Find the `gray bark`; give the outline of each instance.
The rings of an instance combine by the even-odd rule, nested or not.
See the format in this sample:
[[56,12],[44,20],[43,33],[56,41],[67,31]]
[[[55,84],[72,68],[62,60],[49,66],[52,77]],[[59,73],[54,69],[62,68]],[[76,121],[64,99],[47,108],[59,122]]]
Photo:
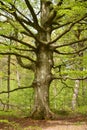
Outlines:
[[79,86],[80,81],[78,80],[76,80],[75,83],[74,91],[72,99],[72,110],[75,110],[77,103],[77,101],[79,89],[80,84]]
[[[37,55],[37,60],[35,70],[35,78],[33,83],[35,96],[34,105],[34,109],[32,113],[32,117],[34,118],[41,119],[46,118],[50,118],[54,115],[53,114],[50,109],[49,106],[49,87],[52,80],[52,76],[51,71],[53,64],[53,53],[51,49],[50,51],[50,47],[46,44],[36,43],[37,48],[36,57]],[[43,2],[42,0],[41,7],[41,25],[43,29],[43,31],[38,33],[38,38],[42,41],[47,42],[51,40],[51,25],[45,23],[49,20],[48,19],[50,11],[49,7],[44,0]]]
[[8,72],[7,85],[7,89],[8,93],[7,100],[7,109],[9,109],[9,105],[10,97],[10,91],[9,93],[10,89],[10,66],[11,56],[9,54],[8,59]]
[[34,83],[33,81],[34,86],[35,98],[34,111],[32,115],[33,116],[36,118],[49,118],[50,115],[51,117],[51,112],[49,108],[49,87],[52,80],[52,76],[51,71],[53,62],[52,59],[52,51],[51,53],[48,48],[47,50],[43,45],[43,47],[41,46],[38,51],[37,56],[37,60],[36,69]]
[[17,69],[16,74],[16,75],[18,87],[20,87],[21,83],[20,85],[20,75]]

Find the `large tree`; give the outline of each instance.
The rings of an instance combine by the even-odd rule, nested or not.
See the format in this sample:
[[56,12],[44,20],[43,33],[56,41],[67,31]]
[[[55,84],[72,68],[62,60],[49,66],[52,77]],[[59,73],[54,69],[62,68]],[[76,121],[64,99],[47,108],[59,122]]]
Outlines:
[[[33,71],[34,75],[34,79],[31,86],[34,90],[34,108],[32,112],[32,117],[35,118],[41,119],[48,118],[53,118],[54,116],[49,107],[49,90],[51,82],[56,79],[64,79],[66,78],[60,75],[59,76],[54,75],[54,71],[53,69],[59,68],[59,72],[60,71],[61,65],[57,65],[54,63],[54,59],[56,55],[66,55],[79,53],[87,48],[86,44],[83,49],[82,47],[80,50],[74,51],[74,49],[69,49],[67,53],[64,47],[73,45],[79,43],[83,41],[85,42],[87,39],[86,37],[83,37],[79,40],[74,39],[71,41],[72,40],[66,41],[66,37],[75,25],[83,21],[83,24],[85,24],[87,19],[86,8],[87,2],[83,3],[83,4],[79,2],[75,1],[71,1],[65,0],[66,1],[60,0],[59,2],[48,0],[44,0],[36,1],[36,4],[34,1],[30,0],[22,0],[24,1],[16,0],[0,0],[0,11],[1,23],[0,21],[1,27],[0,36],[5,39],[0,40],[0,46],[2,46],[0,54],[5,55],[15,55],[18,62],[22,67]],[[10,39],[11,41],[15,41],[11,43],[13,44],[9,44]],[[81,9],[79,13],[79,11],[82,7],[83,11]],[[4,48],[4,52],[3,50],[2,48]],[[63,50],[63,52],[60,51]]]

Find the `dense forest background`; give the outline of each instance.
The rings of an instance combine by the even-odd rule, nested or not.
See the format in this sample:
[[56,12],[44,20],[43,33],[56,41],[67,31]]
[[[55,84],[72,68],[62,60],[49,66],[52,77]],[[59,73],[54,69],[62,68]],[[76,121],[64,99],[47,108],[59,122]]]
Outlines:
[[[43,21],[41,24],[40,22],[41,8],[40,6],[41,4],[39,0],[34,1],[32,0],[26,0],[22,1],[18,0],[11,1],[13,0],[0,0],[0,111],[8,111],[14,113],[21,113],[24,115],[30,115],[34,105],[34,90],[31,85],[35,77],[34,73],[27,65],[37,61],[37,52],[35,56],[35,52],[36,46],[38,49],[38,44],[35,44],[36,41],[42,45],[46,43],[43,39],[39,39],[37,35],[42,26],[50,25],[44,28],[52,28],[51,37],[51,41],[47,41],[51,48],[55,48],[53,53],[53,60],[54,64],[51,69],[51,73],[55,76],[53,80],[50,84],[49,95],[49,103],[50,109],[54,112],[58,113],[60,110],[64,115],[64,112],[75,112],[85,114],[87,113],[87,1],[81,1],[71,0],[73,1],[65,0],[66,1],[61,0],[58,2],[57,0],[51,1],[46,1],[42,0],[41,2],[47,6],[46,2],[50,3],[50,12],[48,11],[49,15],[51,11],[53,16],[46,21],[47,22],[43,25]],[[34,16],[33,8],[36,14],[37,18]],[[26,6],[28,1],[31,5]],[[56,16],[53,15],[56,11]],[[23,58],[22,61],[19,57]],[[28,12],[29,8],[31,10]],[[38,20],[38,22],[33,20]],[[49,7],[47,7],[49,11]],[[32,9],[31,7],[32,4]]]

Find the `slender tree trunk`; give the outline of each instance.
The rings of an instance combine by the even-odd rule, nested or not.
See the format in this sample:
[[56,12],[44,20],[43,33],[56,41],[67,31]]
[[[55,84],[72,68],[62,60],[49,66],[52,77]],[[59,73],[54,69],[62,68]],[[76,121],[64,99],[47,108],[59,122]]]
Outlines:
[[[81,81],[77,80],[76,79],[75,84],[74,91],[72,99],[72,108],[74,111],[77,105],[77,100],[80,87],[80,82],[83,89],[83,79],[81,84]],[[79,71],[83,71],[83,67],[80,66],[82,66],[81,63],[82,65],[82,60],[80,60],[79,65],[80,65],[79,70]],[[83,57],[83,52],[78,56],[81,58]],[[83,78],[82,75],[81,78]]]
[[7,108],[9,111],[9,104],[10,92],[9,93],[10,89],[10,64],[11,56],[9,54],[8,59],[8,72],[7,85],[7,89],[8,93],[7,100]]
[[[53,93],[55,99],[57,95],[57,82],[54,82],[54,86]],[[54,101],[54,107],[56,111],[57,108],[57,102]]]
[[[74,91],[72,99],[72,110],[75,110],[77,104],[77,100],[80,86],[80,81],[78,80],[76,80],[75,83]],[[83,65],[82,67],[83,60],[82,60],[84,53],[82,52],[81,51],[78,55],[80,59],[78,63],[79,67],[78,65],[78,69],[77,67],[76,70],[83,71]],[[75,31],[75,35],[78,41],[79,39],[80,41],[80,35],[81,37],[82,28],[81,30],[79,25],[78,28],[76,32]],[[79,42],[77,48],[81,49],[82,48],[84,47],[84,42],[80,42],[80,44]],[[83,85],[83,80],[82,82],[82,87]],[[81,78],[83,78],[82,75]],[[76,45],[75,48],[76,50]]]
[[79,89],[80,84],[79,86],[80,81],[78,80],[76,80],[75,83],[74,91],[72,99],[72,110],[75,110],[77,103],[77,101]]
[[2,76],[0,79],[0,86],[2,89]]
[[16,74],[16,75],[18,87],[20,87],[20,75],[17,69]]

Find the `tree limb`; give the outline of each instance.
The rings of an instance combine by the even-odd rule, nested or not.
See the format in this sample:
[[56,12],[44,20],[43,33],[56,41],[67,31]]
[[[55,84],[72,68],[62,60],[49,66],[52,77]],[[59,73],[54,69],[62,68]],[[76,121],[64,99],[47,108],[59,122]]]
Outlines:
[[30,49],[25,49],[14,47],[13,46],[14,49],[25,52],[34,52],[36,51],[32,49],[28,50]]
[[29,47],[30,48],[34,49],[35,51],[36,48],[28,43],[18,39],[15,37],[11,36],[7,36],[3,34],[0,34],[0,36],[1,36],[10,40],[13,40],[18,42],[24,45]]
[[30,3],[29,0],[25,0],[25,2],[29,10],[30,11],[33,18],[33,20],[36,26],[37,24],[38,26],[38,22],[37,17],[35,13],[33,8]]
[[28,26],[28,22],[21,18],[15,13],[17,12],[14,12],[12,13],[15,18],[20,24],[32,37],[36,39],[36,38],[34,34],[24,23],[26,22]]
[[[32,85],[27,87],[22,87],[16,88],[12,90],[10,90],[9,93],[14,92],[20,90],[31,88],[32,88]],[[0,94],[3,94],[8,93],[8,91],[1,91]]]
[[74,25],[82,20],[87,17],[87,15],[85,15],[85,16],[76,21],[72,23],[71,24],[68,28],[69,29],[67,29],[61,34],[53,40],[47,44],[53,44],[54,43],[67,33],[69,32]]
[[[33,27],[34,27],[34,23],[31,23],[33,22],[22,13],[12,4],[11,3],[12,8],[14,8],[20,15],[24,17],[24,19],[21,17],[22,20],[29,25]],[[25,21],[25,19],[26,19],[26,20]]]
[[86,80],[87,78],[87,76],[80,78],[72,78],[67,76],[65,79],[65,80],[69,79],[67,80]]
[[68,76],[64,76],[64,78],[62,75],[58,77],[54,76],[53,79],[54,80],[63,80],[61,81],[65,80],[63,81],[70,80],[86,80],[87,78],[87,76],[80,78],[73,78]]
[[58,26],[52,27],[52,31],[53,31],[60,28],[70,24],[72,22],[68,22],[60,25],[57,23],[55,23],[53,24]]
[[87,41],[87,38],[83,38],[83,39],[75,41],[69,43],[56,46],[53,46],[54,49],[63,47],[72,45],[78,43],[82,42]]
[[24,64],[20,56],[16,56],[16,58],[18,62],[19,65],[24,68],[29,69],[34,71],[34,64]]
[[19,56],[23,58],[27,59],[34,63],[37,62],[35,61],[31,58],[28,56],[23,55],[13,52],[0,52],[0,55],[12,55]]
[[[23,25],[21,26],[29,33],[28,37],[29,35],[32,36],[38,43],[45,44],[45,42],[39,40],[35,34],[22,22],[24,21],[21,21],[21,20],[14,11],[14,16],[16,20],[21,24],[19,25]],[[42,29],[42,31],[43,31],[43,30]],[[47,43],[47,42],[46,41],[46,43]]]
[[[29,33],[29,35],[31,35],[35,40],[40,41],[35,37],[34,33],[28,27],[26,27],[25,22],[28,26],[30,22],[30,26],[36,28],[37,32],[39,29],[41,32],[42,28],[38,25],[38,23],[36,23],[36,19],[35,19],[35,23],[32,23],[31,21],[28,21],[18,16],[15,9],[13,5],[12,9],[10,9],[8,6],[5,5],[3,2],[0,1],[5,7],[7,7],[7,8],[4,8],[5,11],[11,15],[14,16],[16,20],[20,23],[21,26]],[[25,0],[29,2],[28,0]],[[9,9],[7,10],[7,9]],[[33,8],[32,8],[33,9]],[[35,23],[36,23],[36,24]],[[37,29],[38,28],[38,29]]]
[[83,51],[87,49],[87,46],[85,47],[84,48],[74,52],[63,53],[57,50],[54,50],[55,53],[63,55],[69,55],[78,54]]

